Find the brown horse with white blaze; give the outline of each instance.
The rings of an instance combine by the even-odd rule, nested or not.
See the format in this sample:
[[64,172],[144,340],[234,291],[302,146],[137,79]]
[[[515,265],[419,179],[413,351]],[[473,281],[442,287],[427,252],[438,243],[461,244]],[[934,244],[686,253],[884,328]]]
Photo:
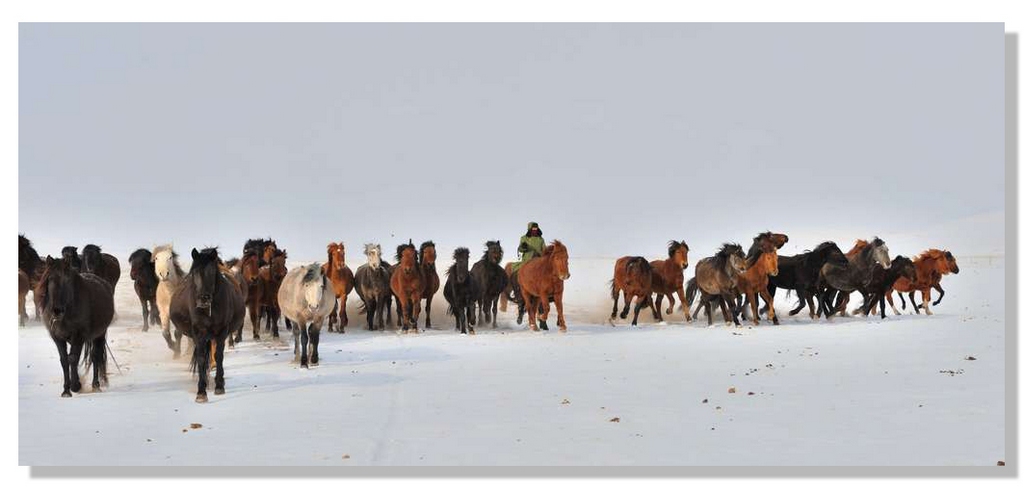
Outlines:
[[652,299],[652,268],[650,264],[645,258],[638,256],[626,256],[618,259],[615,264],[613,278],[611,282],[611,292],[613,300],[613,310],[609,319],[612,324],[618,311],[618,298],[621,290],[625,303],[620,318],[625,319],[628,315],[632,299],[636,298],[637,302],[631,325],[636,326],[640,310],[645,307],[651,307],[656,322],[662,320],[659,307],[654,306]]
[[346,309],[347,297],[354,287],[354,275],[345,262],[345,247],[343,242],[333,242],[327,245],[328,260],[322,267],[322,272],[332,284],[335,296],[335,306],[328,318],[328,332],[334,331],[334,323],[338,321],[338,332],[343,334],[348,323],[348,318]]
[[655,304],[660,313],[663,297],[667,297],[669,303],[665,313],[672,314],[675,303],[673,295],[678,295],[680,302],[680,306],[684,313],[686,322],[691,321],[690,303],[685,299],[684,282],[684,271],[688,266],[688,254],[689,248],[686,242],[673,240],[668,243],[668,259],[649,262],[652,268],[652,292],[656,295]]
[[[775,241],[761,236],[756,237],[747,257],[747,270],[739,274],[736,286],[740,293],[746,296],[746,304],[750,306],[750,317],[754,325],[759,325],[758,302],[759,297],[764,299],[768,308],[768,316],[775,325],[779,324],[772,298],[768,291],[769,276],[775,277],[778,273],[778,256]],[[743,305],[743,314],[747,313],[746,305]]]
[[548,330],[546,322],[550,311],[547,301],[548,297],[553,297],[557,313],[557,322],[560,332],[566,332],[567,328],[564,318],[562,302],[564,287],[564,281],[571,277],[568,262],[569,257],[567,249],[564,244],[556,239],[552,244],[546,247],[541,256],[530,260],[520,266],[516,274],[525,305],[529,315],[529,323],[531,330],[537,331],[538,308],[540,310],[539,317],[541,329]]

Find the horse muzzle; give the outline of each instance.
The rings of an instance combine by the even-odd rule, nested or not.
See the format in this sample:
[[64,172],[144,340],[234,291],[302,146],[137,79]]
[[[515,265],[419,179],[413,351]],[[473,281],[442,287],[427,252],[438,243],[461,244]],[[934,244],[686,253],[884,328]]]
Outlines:
[[559,279],[565,281],[563,280],[567,280],[571,277],[570,273],[566,272],[564,275],[562,274],[559,275]]

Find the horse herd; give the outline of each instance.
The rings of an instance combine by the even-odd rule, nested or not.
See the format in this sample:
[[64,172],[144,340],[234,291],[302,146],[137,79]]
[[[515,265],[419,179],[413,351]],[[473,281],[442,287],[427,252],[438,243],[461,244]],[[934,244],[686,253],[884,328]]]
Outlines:
[[[498,309],[505,310],[510,299],[518,306],[518,324],[528,313],[530,330],[545,329],[553,302],[560,332],[567,331],[561,303],[565,281],[570,277],[568,248],[556,239],[538,256],[524,263],[501,264],[504,254],[499,241],[487,241],[482,257],[470,267],[468,248],[456,248],[442,288],[434,242],[426,241],[417,248],[411,241],[397,246],[393,265],[383,259],[380,244],[365,244],[366,262],[353,273],[346,264],[344,243],[329,243],[326,262],[287,268],[287,252],[270,239],[252,239],[245,242],[240,259],[222,260],[217,248],[192,249],[190,269],[185,273],[171,244],[137,250],[129,256],[130,275],[143,312],[143,331],[158,322],[168,347],[179,358],[183,335],[192,341],[191,370],[199,377],[196,402],[207,402],[208,371],[215,367],[214,394],[224,393],[224,349],[243,339],[244,320],[248,312],[253,338],[259,340],[261,328],[278,338],[281,317],[294,337],[294,360],[303,368],[319,363],[318,345],[322,323],[343,334],[349,321],[346,311],[347,296],[354,290],[362,302],[358,308],[370,331],[392,326],[392,304],[402,333],[418,333],[422,302],[425,328],[431,328],[431,298],[441,289],[460,334],[473,334],[477,320],[496,328]],[[687,322],[703,308],[710,326],[714,306],[720,307],[724,320],[739,325],[740,316],[757,325],[762,314],[778,325],[773,298],[778,287],[795,292],[800,302],[790,315],[809,305],[811,318],[844,314],[852,291],[861,292],[865,303],[854,312],[869,315],[878,304],[885,318],[885,298],[892,305],[892,291],[909,292],[915,311],[914,292],[921,290],[926,313],[942,299],[941,276],[960,271],[951,252],[929,249],[913,260],[900,256],[890,260],[886,244],[881,239],[860,240],[845,255],[834,242],[824,242],[812,250],[792,256],[776,254],[790,239],[782,233],[764,232],[755,237],[747,253],[737,244],[724,244],[715,255],[698,261],[692,278],[684,283],[689,248],[685,241],[669,241],[667,259],[650,261],[635,255],[616,260],[611,288],[615,319],[620,292],[626,302],[619,317],[625,319],[635,298],[632,325],[636,325],[640,310],[650,307],[656,320],[662,320],[662,300],[668,298],[667,314],[672,314],[677,297]],[[114,316],[113,292],[120,275],[119,260],[90,243],[79,253],[75,246],[64,247],[59,258],[41,258],[27,238],[19,234],[19,318],[24,326],[26,294],[32,290],[37,320],[41,316],[58,348],[64,377],[63,398],[82,389],[77,367],[80,361],[93,369],[93,390],[106,383],[106,331]],[[931,303],[931,289],[939,291],[939,299]],[[691,316],[690,304],[698,304]]]

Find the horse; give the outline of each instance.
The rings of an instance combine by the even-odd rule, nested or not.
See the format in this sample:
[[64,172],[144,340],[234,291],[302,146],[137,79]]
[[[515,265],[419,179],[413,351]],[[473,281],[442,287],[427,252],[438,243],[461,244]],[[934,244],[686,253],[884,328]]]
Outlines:
[[632,325],[636,326],[640,310],[645,307],[651,307],[655,321],[663,321],[659,307],[655,306],[652,297],[652,279],[653,273],[651,264],[644,258],[639,256],[624,256],[617,260],[614,267],[613,278],[610,283],[613,301],[613,309],[608,321],[614,326],[614,320],[618,311],[619,292],[622,293],[625,303],[620,318],[625,319],[628,315],[631,303],[634,297],[638,300],[634,310]]
[[294,355],[301,368],[307,368],[311,365],[318,365],[319,361],[318,349],[320,332],[325,318],[330,315],[335,307],[336,294],[331,281],[323,273],[323,266],[319,263],[313,263],[308,265],[294,268],[287,272],[280,284],[277,300],[285,317],[294,323],[292,330],[294,342]]
[[335,320],[338,322],[338,332],[342,334],[349,321],[346,309],[347,297],[354,287],[354,276],[351,270],[345,264],[345,247],[343,242],[333,243],[327,245],[328,260],[323,266],[322,273],[328,277],[332,284],[336,303],[331,313],[328,317],[328,331],[333,332]]
[[386,309],[388,316],[388,324],[391,323],[389,303],[391,299],[390,278],[389,268],[382,263],[381,256],[381,248],[379,244],[364,244],[364,253],[367,258],[367,263],[358,267],[354,277],[354,288],[362,303],[359,313],[365,313],[367,317],[367,328],[372,331],[379,328],[382,332],[385,328],[384,315]]
[[652,268],[652,279],[651,284],[652,292],[656,295],[655,306],[660,312],[663,299],[667,297],[669,303],[665,313],[672,314],[675,304],[674,295],[678,295],[681,307],[687,322],[692,321],[690,307],[685,297],[684,280],[683,272],[688,266],[688,254],[689,248],[685,241],[671,240],[668,244],[668,258],[664,260],[656,260],[649,263]]
[[875,264],[876,269],[872,275],[871,282],[864,287],[861,292],[865,299],[864,304],[856,311],[868,316],[876,305],[880,305],[881,318],[886,319],[884,296],[893,286],[897,280],[903,279],[913,283],[916,279],[916,272],[914,264],[909,258],[900,255],[891,261],[890,269],[881,269],[881,265]]
[[269,238],[266,239],[258,238],[247,240],[243,247],[242,260],[249,256],[255,256],[258,262],[256,266],[262,266],[268,264],[267,251],[268,248],[272,250],[269,254],[271,259],[277,247],[276,242]]
[[[28,287],[30,291],[35,289],[45,267],[45,263],[33,247],[30,241],[23,234],[19,234],[19,260],[18,262],[19,270],[23,271],[28,277]],[[36,305],[34,314],[36,319],[40,319],[41,309],[39,306],[38,299],[33,293],[34,304]]]
[[175,325],[179,343],[182,333],[191,338],[194,344],[190,366],[191,371],[198,375],[196,403],[204,403],[208,400],[206,388],[211,352],[216,366],[214,395],[220,395],[225,393],[223,356],[226,340],[244,325],[245,309],[238,286],[220,270],[217,248],[206,248],[200,251],[193,248],[191,255],[193,260],[189,271],[182,281],[182,286],[173,294],[169,316]]
[[174,358],[178,358],[180,354],[180,341],[173,341],[170,328],[171,322],[170,313],[172,298],[177,289],[181,287],[185,274],[178,261],[178,257],[171,244],[156,246],[152,252],[152,259],[156,275],[159,281],[156,291],[156,303],[159,314],[163,336],[168,346],[174,353]]
[[399,307],[399,323],[402,327],[403,333],[408,331],[411,326],[413,332],[418,333],[417,321],[419,317],[421,296],[424,289],[422,276],[416,248],[411,241],[407,244],[398,245],[396,252],[396,258],[397,264],[391,269],[390,284],[392,294],[397,298]]
[[95,274],[108,281],[111,285],[112,289],[116,289],[116,286],[121,274],[119,261],[112,255],[107,253],[103,253],[100,247],[94,244],[87,244],[82,251],[82,270],[86,272]]
[[134,289],[142,307],[143,325],[142,332],[148,331],[151,322],[155,324],[159,322],[159,312],[156,302],[157,289],[159,284],[152,253],[148,249],[141,248],[134,251],[129,257],[130,271],[130,277],[134,283]]
[[78,251],[77,247],[68,245],[70,246],[64,246],[61,251],[61,258],[73,268],[80,271],[82,267],[82,258]]
[[[778,241],[763,233],[755,238],[747,256],[747,270],[740,274],[737,284],[740,293],[746,296],[745,304],[749,304],[751,313],[750,317],[754,325],[759,325],[758,300],[759,296],[764,299],[768,308],[769,317],[775,326],[779,324],[772,298],[768,291],[769,278],[779,275],[778,264],[777,245]],[[744,305],[742,314],[746,315],[746,305]]]
[[474,299],[480,310],[480,317],[483,318],[483,323],[491,323],[493,328],[497,326],[497,314],[499,298],[508,285],[509,279],[507,274],[500,264],[503,257],[503,250],[499,240],[485,242],[486,249],[480,260],[475,263],[470,272],[479,295]]
[[58,350],[64,378],[62,397],[72,397],[72,392],[80,392],[81,386],[78,370],[79,359],[84,357],[87,368],[91,364],[93,371],[92,390],[99,393],[101,384],[107,384],[106,357],[106,334],[114,314],[113,290],[109,283],[94,274],[80,271],[62,259],[54,259],[48,256],[45,263],[45,269],[34,293],[41,295],[42,315],[48,331]]
[[517,280],[523,303],[529,314],[529,325],[532,331],[538,331],[537,321],[539,317],[540,329],[548,330],[546,323],[550,309],[548,299],[553,298],[557,312],[557,322],[560,332],[564,333],[568,330],[564,318],[562,301],[564,288],[564,281],[570,278],[568,250],[565,245],[556,239],[552,244],[545,247],[541,256],[532,259],[522,264],[516,272]]
[[[281,315],[281,311],[278,300],[278,293],[282,282],[287,274],[288,270],[285,264],[287,257],[286,250],[277,250],[275,255],[269,260],[268,264],[259,268],[255,293],[255,307],[250,307],[250,318],[253,323],[253,334],[254,340],[260,340],[259,329],[260,316],[252,317],[253,312],[265,312],[266,320],[265,330],[271,331],[273,338],[279,338],[279,322]],[[289,321],[286,317],[286,323],[291,330]]]
[[433,241],[426,241],[421,244],[418,255],[421,280],[423,289],[420,296],[426,301],[424,311],[426,316],[425,323],[425,329],[431,329],[431,323],[430,311],[433,297],[440,288],[440,280],[436,268],[436,250]]
[[[825,287],[819,287],[818,293],[819,301],[819,316],[824,309],[827,318],[831,318],[837,312],[844,316],[850,292],[864,289],[871,281],[876,269],[875,264],[880,265],[881,270],[888,270],[891,265],[891,260],[888,254],[888,248],[884,241],[876,237],[864,246],[855,246],[856,250],[848,260],[848,264],[844,266],[825,264],[820,271],[821,283]],[[832,294],[837,294],[836,302],[833,308],[830,298]]]
[[916,313],[920,314],[920,308],[914,300],[914,294],[917,290],[922,292],[922,305],[927,315],[932,315],[929,305],[931,297],[931,288],[936,289],[940,294],[939,298],[930,305],[938,305],[944,295],[944,291],[939,283],[943,275],[960,273],[955,257],[950,252],[936,249],[930,249],[923,252],[913,259],[917,279],[911,280],[904,278],[898,279],[886,293],[886,299],[897,315],[901,314],[893,304],[892,294],[893,290],[899,293],[904,311],[907,305],[903,300],[902,292],[909,292],[911,301]]
[[[238,266],[242,275],[242,282],[247,289],[245,296],[245,301],[250,319],[250,323],[254,329],[254,335],[258,337],[258,327],[262,313],[259,303],[258,298],[262,294],[258,289],[261,256],[251,253],[245,256],[239,261]],[[241,337],[236,340],[241,342]]]
[[[790,316],[796,315],[807,304],[811,305],[809,311],[812,319],[817,318],[813,297],[818,293],[820,269],[827,263],[839,266],[844,266],[849,262],[837,245],[830,241],[824,241],[813,249],[793,256],[778,256],[778,274],[769,277],[768,290],[772,304],[778,287],[797,292],[799,303],[797,307],[789,311]],[[769,304],[765,304],[760,313],[767,312]]]
[[463,334],[475,334],[473,326],[476,322],[474,303],[481,294],[475,277],[471,272],[468,265],[469,257],[469,248],[460,247],[455,250],[452,257],[454,262],[446,271],[446,280],[443,291],[444,296],[449,305],[447,313],[455,317],[456,321],[456,330]]
[[725,243],[714,256],[701,259],[695,267],[695,276],[687,282],[686,291],[686,300],[692,303],[698,290],[701,294],[701,305],[705,310],[709,327],[713,321],[710,301],[716,298],[721,308],[724,320],[739,325],[739,321],[732,312],[736,309],[736,289],[738,278],[747,268],[746,257],[741,247],[734,243]]
[[18,302],[19,322],[19,326],[23,327],[28,317],[25,306],[26,296],[31,288],[29,277],[23,270],[19,269],[18,274],[19,281],[18,284]]

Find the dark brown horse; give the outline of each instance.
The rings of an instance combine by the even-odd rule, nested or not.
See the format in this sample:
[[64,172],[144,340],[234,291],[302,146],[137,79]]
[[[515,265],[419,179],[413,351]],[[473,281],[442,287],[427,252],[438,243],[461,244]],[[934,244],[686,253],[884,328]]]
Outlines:
[[322,267],[322,272],[332,284],[335,295],[335,306],[328,318],[328,332],[334,331],[334,323],[338,321],[338,332],[344,333],[349,321],[346,309],[348,295],[354,288],[354,275],[345,262],[345,247],[343,242],[332,243],[327,246],[328,260]]
[[42,315],[48,331],[58,350],[64,378],[62,397],[71,397],[73,392],[80,392],[81,386],[78,371],[78,365],[82,355],[93,367],[92,389],[99,392],[101,383],[107,383],[106,360],[106,333],[114,313],[113,291],[109,283],[94,274],[80,272],[67,261],[47,257],[44,271],[34,293],[38,295],[43,310]]
[[94,244],[88,244],[83,248],[82,255],[82,270],[86,272],[95,274],[108,281],[111,285],[112,289],[116,290],[116,286],[121,274],[119,262],[116,257],[107,253],[103,253],[100,247]]
[[[776,241],[764,235],[756,237],[747,257],[747,270],[738,276],[737,287],[740,293],[746,296],[746,302],[750,307],[751,312],[750,317],[754,325],[759,325],[758,301],[759,297],[763,299],[768,307],[768,316],[775,325],[779,324],[772,298],[768,290],[769,277],[778,276],[778,259]],[[746,305],[742,312],[746,315]]]
[[431,305],[433,297],[440,288],[440,280],[436,268],[436,253],[435,244],[431,241],[426,241],[421,244],[419,251],[419,262],[420,274],[422,281],[423,290],[420,297],[425,300],[425,328],[431,329]]
[[[260,267],[256,286],[257,302],[256,310],[264,313],[267,320],[265,330],[269,330],[274,338],[279,338],[279,323],[281,316],[281,310],[279,305],[278,294],[281,284],[288,271],[286,265],[287,253],[283,250],[277,250],[275,256],[269,259],[269,264]],[[259,339],[259,317],[254,326],[254,339]]]
[[203,403],[207,401],[207,381],[211,352],[216,365],[215,384],[215,395],[225,394],[223,355],[228,337],[243,327],[245,312],[245,306],[238,288],[220,269],[216,248],[208,248],[201,251],[192,250],[192,265],[180,288],[175,292],[171,302],[170,318],[175,325],[179,343],[182,334],[192,338],[194,346],[190,364],[192,372],[198,375],[198,385],[196,402]]
[[390,274],[390,287],[393,295],[397,298],[399,310],[398,318],[403,332],[408,332],[411,327],[413,333],[419,333],[417,322],[419,318],[421,297],[424,290],[420,267],[418,262],[416,249],[411,241],[407,244],[398,245],[396,252],[396,258],[397,264],[392,267]]
[[[19,269],[27,275],[29,283],[29,290],[35,289],[42,275],[45,265],[43,261],[28,239],[23,235],[19,233],[19,259],[18,263]],[[39,298],[33,294],[34,303],[36,307],[34,315],[36,319],[40,319],[41,310],[39,303]]]
[[668,307],[664,312],[672,315],[675,303],[674,295],[678,296],[685,318],[687,322],[692,321],[689,301],[686,300],[684,286],[684,271],[688,266],[688,246],[685,241],[679,241],[671,240],[668,245],[668,259],[649,262],[652,268],[652,292],[656,295],[655,306],[660,312],[663,298],[668,297]]
[[540,257],[536,257],[522,264],[515,273],[525,308],[529,315],[529,323],[531,330],[538,331],[537,323],[538,317],[541,329],[547,330],[547,320],[550,309],[548,302],[549,297],[553,298],[557,312],[557,322],[560,332],[566,332],[567,328],[564,317],[562,300],[564,288],[564,281],[570,278],[570,274],[568,262],[569,258],[567,247],[556,239],[552,244],[547,246]]
[[626,256],[618,259],[615,264],[613,278],[611,282],[611,293],[613,300],[613,309],[609,320],[614,327],[614,318],[618,312],[619,293],[622,293],[625,303],[620,318],[625,319],[628,315],[631,303],[634,298],[637,300],[631,325],[636,326],[640,310],[645,307],[651,307],[655,321],[663,321],[659,308],[655,306],[652,300],[652,268],[650,263],[641,256]]
[[156,294],[159,281],[152,258],[152,254],[149,250],[141,248],[134,251],[129,257],[130,271],[130,277],[134,283],[134,289],[142,307],[143,323],[142,332],[148,331],[150,323],[159,323],[159,313],[156,301]]
[[486,241],[486,248],[480,260],[474,264],[470,272],[472,274],[475,288],[478,294],[474,299],[479,307],[479,314],[482,324],[491,323],[492,327],[496,327],[499,297],[506,288],[509,282],[508,274],[501,268],[500,263],[503,258],[503,250],[499,240]]

